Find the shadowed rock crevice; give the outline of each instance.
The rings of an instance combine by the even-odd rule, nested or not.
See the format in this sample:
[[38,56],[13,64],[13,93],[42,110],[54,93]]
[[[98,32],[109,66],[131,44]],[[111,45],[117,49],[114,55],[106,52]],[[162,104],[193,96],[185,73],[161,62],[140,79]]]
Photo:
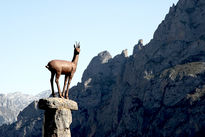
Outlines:
[[[205,41],[203,38],[205,35],[205,0],[179,0],[178,4],[171,7],[169,12],[156,31],[152,40],[148,44],[131,56],[126,56],[125,51],[115,57],[111,58],[110,54],[106,51],[99,54],[93,58],[85,71],[81,82],[70,90],[70,98],[79,103],[79,110],[72,113],[73,117],[71,127],[72,137],[151,137],[155,136],[160,137],[171,137],[169,136],[180,137],[185,136],[192,137],[205,136],[204,130],[205,128],[205,94],[204,90],[205,80],[205,68],[204,64],[205,60]],[[3,127],[0,131],[8,131],[8,127]],[[15,124],[10,126],[20,125],[20,120]]]

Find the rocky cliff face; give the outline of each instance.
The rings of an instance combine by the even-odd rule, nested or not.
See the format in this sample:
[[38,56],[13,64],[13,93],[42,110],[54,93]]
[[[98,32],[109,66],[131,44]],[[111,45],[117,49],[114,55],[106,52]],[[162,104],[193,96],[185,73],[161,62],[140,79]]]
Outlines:
[[0,127],[3,124],[7,124],[12,123],[17,120],[17,117],[20,111],[21,111],[32,102],[35,100],[39,100],[37,99],[44,97],[48,97],[50,95],[50,91],[44,91],[34,96],[26,94],[23,94],[19,92],[12,93],[6,94],[0,94]]
[[119,71],[113,71],[117,68],[113,62],[118,62],[115,58],[111,59],[104,65],[109,71],[104,72],[109,74],[107,77],[102,76],[100,80],[98,75],[93,76],[86,86],[82,83],[75,87],[71,93],[75,101],[79,102],[79,110],[73,114],[72,134],[77,137],[86,135],[87,136],[143,136],[205,136],[204,130],[205,126],[205,102],[204,98],[205,76],[205,38],[205,5],[203,0],[180,0],[176,6],[171,7],[169,13],[157,29],[151,42],[142,49],[128,58],[121,56],[118,66]]
[[38,107],[38,103],[39,102],[35,101],[33,102],[27,106],[24,110],[20,112],[18,116],[17,121],[9,125],[2,125],[0,128],[0,136],[3,137],[40,137],[42,136],[42,132],[43,114],[43,110],[39,110]]
[[4,124],[5,123],[11,123],[15,121],[16,119],[17,121],[17,116],[21,109],[22,111],[30,102],[31,104],[32,98],[33,97],[25,94],[22,94],[18,92],[14,93],[4,94],[0,94],[0,125]]
[[[144,47],[128,58],[126,49],[120,54],[112,58],[108,52],[102,52],[92,60],[83,75],[82,82],[70,90],[70,98],[78,102],[79,110],[73,113],[73,121],[71,125],[71,133],[73,137],[108,137],[126,136],[133,137],[139,136],[142,137],[149,137],[153,136],[164,137],[174,136],[179,137],[183,136],[196,137],[205,136],[205,45],[205,4],[204,0],[179,0],[178,4],[172,6],[164,21],[159,26],[154,35],[154,38]],[[25,136],[32,136],[30,133]],[[35,130],[40,128],[35,126]],[[18,120],[13,126],[19,122]]]
[[82,78],[82,82],[84,82],[89,79],[86,78],[90,78],[97,74],[107,75],[106,72],[107,71],[109,70],[103,70],[108,68],[103,66],[107,66],[103,64],[106,64],[112,57],[108,51],[104,51],[100,53],[99,52],[98,56],[94,57],[90,63],[87,68],[84,72]]

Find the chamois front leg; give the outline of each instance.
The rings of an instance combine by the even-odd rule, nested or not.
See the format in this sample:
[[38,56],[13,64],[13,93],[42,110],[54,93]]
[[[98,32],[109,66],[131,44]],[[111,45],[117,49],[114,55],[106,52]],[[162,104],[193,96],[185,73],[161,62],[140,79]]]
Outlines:
[[56,73],[56,77],[55,81],[57,85],[59,96],[60,98],[64,98],[61,94],[60,86],[59,83],[60,73]]
[[51,73],[50,83],[51,83],[52,96],[55,97],[54,89],[53,85],[53,81],[55,73]]
[[66,99],[69,99],[68,95],[69,91],[69,87],[73,76],[74,75],[69,76],[69,79],[66,92]]
[[64,85],[63,89],[62,96],[65,97],[65,90],[66,84],[68,80],[68,75],[65,75]]

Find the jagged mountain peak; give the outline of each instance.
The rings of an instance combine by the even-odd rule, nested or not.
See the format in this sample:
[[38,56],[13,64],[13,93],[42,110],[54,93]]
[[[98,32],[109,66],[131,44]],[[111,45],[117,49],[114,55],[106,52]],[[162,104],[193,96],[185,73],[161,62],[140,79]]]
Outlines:
[[108,62],[108,60],[112,58],[112,57],[108,51],[103,51],[99,53],[96,60],[98,59],[100,62],[101,63],[103,64]]
[[189,42],[193,41],[197,39],[201,39],[204,40],[205,38],[205,21],[204,23],[205,17],[205,1],[203,0],[179,0],[178,4],[176,6],[174,5],[170,8],[170,12],[166,15],[165,20],[160,24],[158,28],[155,32],[154,35],[154,39],[157,40],[162,41],[165,43],[179,40]]
[[93,57],[93,58],[90,62],[88,66],[84,72],[82,78],[82,82],[84,82],[88,79],[94,75],[95,75],[104,71],[104,67],[102,66],[106,66],[104,64],[108,63],[109,60],[113,58],[112,57],[108,51],[102,51],[104,52],[100,52],[97,56]]
[[122,51],[121,55],[125,57],[128,57],[128,50],[126,49]]
[[[205,59],[205,39],[203,38],[205,25],[204,14],[204,0],[180,0],[178,4],[173,6],[163,22],[159,26],[152,41],[132,56],[126,57],[126,51],[112,58],[105,52],[94,57],[83,74],[82,82],[70,89],[69,97],[77,102],[79,106],[79,110],[73,112],[71,131],[73,137],[117,137],[121,136],[126,137],[151,137],[155,136],[166,137],[171,136],[180,137],[184,136],[193,137],[204,137],[205,133],[204,129],[205,125],[205,71],[204,67]],[[0,131],[0,136],[9,134],[10,128],[19,125],[19,129],[25,129],[24,134],[28,129],[27,136],[35,136],[31,134],[38,132],[40,137],[41,127],[39,123],[35,124],[36,121],[43,121],[43,117],[41,112],[37,117],[22,124],[23,117],[18,121],[12,125],[3,127]],[[17,135],[22,134],[14,130],[10,133]],[[23,115],[29,109],[25,109],[21,114]],[[32,105],[28,107],[34,107],[34,111],[36,107]],[[195,26],[195,22],[200,24]],[[29,119],[26,115],[24,119]],[[102,60],[108,57],[106,61]]]
[[19,113],[21,111],[30,103],[35,100],[38,100],[40,98],[47,97],[49,96],[51,92],[48,90],[46,91],[40,92],[40,93],[34,96],[32,95],[19,92],[8,93],[4,94],[0,94],[0,125],[4,124],[8,124],[13,122],[17,120],[17,116]]

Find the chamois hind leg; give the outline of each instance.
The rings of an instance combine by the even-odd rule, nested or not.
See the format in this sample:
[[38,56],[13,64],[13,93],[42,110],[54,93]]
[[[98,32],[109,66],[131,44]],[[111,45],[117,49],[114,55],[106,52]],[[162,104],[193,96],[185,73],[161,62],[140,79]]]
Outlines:
[[68,75],[65,75],[64,85],[62,93],[62,96],[65,97],[65,90],[66,84],[68,80]]
[[55,73],[51,72],[51,76],[50,81],[51,84],[52,96],[55,97],[54,89],[53,82],[54,77]]
[[72,75],[68,77],[70,78],[69,79],[66,92],[66,99],[70,99],[68,98],[69,88],[73,75]]
[[60,86],[59,83],[60,73],[56,73],[56,77],[55,81],[57,85],[59,96],[61,98],[63,98],[61,94]]

